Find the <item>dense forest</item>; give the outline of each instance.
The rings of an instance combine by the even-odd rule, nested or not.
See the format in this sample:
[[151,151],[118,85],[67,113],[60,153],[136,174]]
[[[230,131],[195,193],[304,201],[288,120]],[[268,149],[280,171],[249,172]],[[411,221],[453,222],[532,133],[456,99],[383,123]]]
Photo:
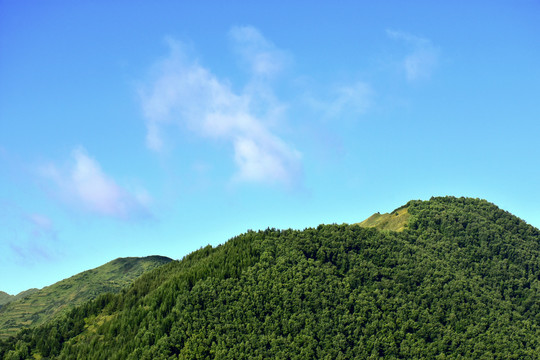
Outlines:
[[0,357],[7,359],[39,358],[80,359],[261,359],[265,358],[288,359],[417,358],[540,359],[540,231],[485,200],[445,197],[422,201],[412,201],[400,208],[407,216],[407,226],[401,231],[351,225],[323,225],[301,231],[269,229],[257,232],[250,231],[214,248],[210,246],[144,274],[119,294],[107,294],[74,309],[61,318],[32,329],[27,329],[0,343]]

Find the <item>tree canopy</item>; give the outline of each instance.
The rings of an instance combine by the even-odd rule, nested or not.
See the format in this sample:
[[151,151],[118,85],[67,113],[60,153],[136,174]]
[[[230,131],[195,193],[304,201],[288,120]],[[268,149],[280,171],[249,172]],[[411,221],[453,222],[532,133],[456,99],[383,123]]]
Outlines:
[[467,198],[442,197],[424,201],[412,201],[401,208],[407,210],[408,224],[401,232],[355,225],[323,225],[301,231],[269,229],[257,232],[250,231],[214,248],[207,246],[185,257],[146,273],[119,294],[105,294],[76,308],[60,319],[22,332],[0,344],[0,355],[8,360],[36,356],[62,359],[85,358],[132,359],[286,359],[417,358],[534,359],[540,357],[540,231],[487,201]]

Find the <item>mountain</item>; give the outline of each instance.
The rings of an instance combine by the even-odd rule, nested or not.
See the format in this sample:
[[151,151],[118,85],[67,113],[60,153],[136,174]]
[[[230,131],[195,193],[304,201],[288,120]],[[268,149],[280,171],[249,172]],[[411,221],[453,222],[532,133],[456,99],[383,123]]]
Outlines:
[[0,308],[4,305],[8,303],[25,297],[31,294],[36,291],[38,291],[38,289],[33,288],[28,290],[23,291],[16,295],[11,295],[5,292],[1,291],[0,292]]
[[14,296],[4,293],[3,298],[8,301],[0,308],[0,339],[14,334],[23,327],[39,325],[63,313],[68,309],[85,302],[107,292],[118,292],[123,288],[131,283],[144,272],[154,269],[173,260],[159,255],[140,258],[119,258],[97,268],[83,272],[42,289],[32,289]]
[[15,297],[14,296],[9,294],[2,291],[0,291],[0,307],[5,304],[13,300],[11,299]]
[[270,229],[242,234],[215,248],[210,246],[144,274],[120,293],[103,295],[72,310],[63,317],[35,328],[23,331],[0,344],[0,357],[10,358],[43,357],[65,359],[82,358],[133,359],[306,359],[313,358],[346,359],[358,358],[423,359],[540,359],[540,230],[484,200],[466,198],[440,197],[425,201],[411,201],[390,214],[381,214],[362,224],[324,225],[299,231]]

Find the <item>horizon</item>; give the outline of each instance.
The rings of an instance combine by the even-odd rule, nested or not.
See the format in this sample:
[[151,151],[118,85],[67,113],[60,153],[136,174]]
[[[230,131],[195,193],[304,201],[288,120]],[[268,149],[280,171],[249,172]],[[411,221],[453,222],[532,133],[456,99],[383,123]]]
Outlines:
[[[75,276],[83,272],[95,269],[102,266],[119,259],[135,259],[155,257],[159,257],[166,258],[172,261],[180,261],[184,258],[171,258],[163,255],[155,254],[151,254],[138,257],[120,257],[109,260],[93,268],[86,269],[79,272],[57,280],[40,288],[29,288],[18,293],[13,294],[0,290],[0,291],[9,294],[7,295],[15,296],[30,290],[41,290],[57,283]],[[403,208],[403,206],[399,207],[386,213],[377,212],[372,214],[367,218],[360,221],[357,223],[363,222],[369,219],[373,216],[377,214],[389,214],[396,210]],[[216,245],[220,245],[229,241],[231,239],[226,239],[228,240]],[[307,229],[307,227],[303,229],[292,229],[300,231]],[[202,245],[199,249],[193,250],[196,251],[201,249],[206,245]],[[318,226],[312,226],[308,228],[312,228],[316,228]],[[356,225],[354,224],[342,223],[349,225]],[[191,253],[188,253],[184,255],[185,257]],[[263,229],[259,229],[258,231],[263,231]],[[236,234],[241,236],[243,234]],[[485,200],[484,198],[479,200]],[[427,201],[426,199],[421,201]],[[250,231],[251,229],[246,230]],[[524,221],[526,220],[520,219]]]
[[485,199],[540,229],[540,148],[537,141],[540,134],[540,49],[538,45],[540,4],[527,0],[437,4],[420,1],[359,4],[349,1],[335,5],[319,2],[258,4],[206,1],[196,3],[64,2],[33,3],[0,2],[0,213],[0,290],[15,295],[30,288],[40,288],[122,257],[166,256],[176,260],[208,244],[215,246],[250,229],[302,229],[320,224],[360,222],[376,212],[388,213],[409,201],[447,195]]

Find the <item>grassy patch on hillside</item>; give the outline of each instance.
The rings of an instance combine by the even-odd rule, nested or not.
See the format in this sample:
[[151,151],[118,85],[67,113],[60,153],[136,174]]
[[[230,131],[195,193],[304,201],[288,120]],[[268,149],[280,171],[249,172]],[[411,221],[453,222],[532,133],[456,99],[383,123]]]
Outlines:
[[371,216],[365,220],[357,224],[362,227],[375,228],[381,230],[403,231],[407,226],[410,216],[407,207],[402,207],[397,209],[390,213],[383,213],[385,214],[376,213]]

